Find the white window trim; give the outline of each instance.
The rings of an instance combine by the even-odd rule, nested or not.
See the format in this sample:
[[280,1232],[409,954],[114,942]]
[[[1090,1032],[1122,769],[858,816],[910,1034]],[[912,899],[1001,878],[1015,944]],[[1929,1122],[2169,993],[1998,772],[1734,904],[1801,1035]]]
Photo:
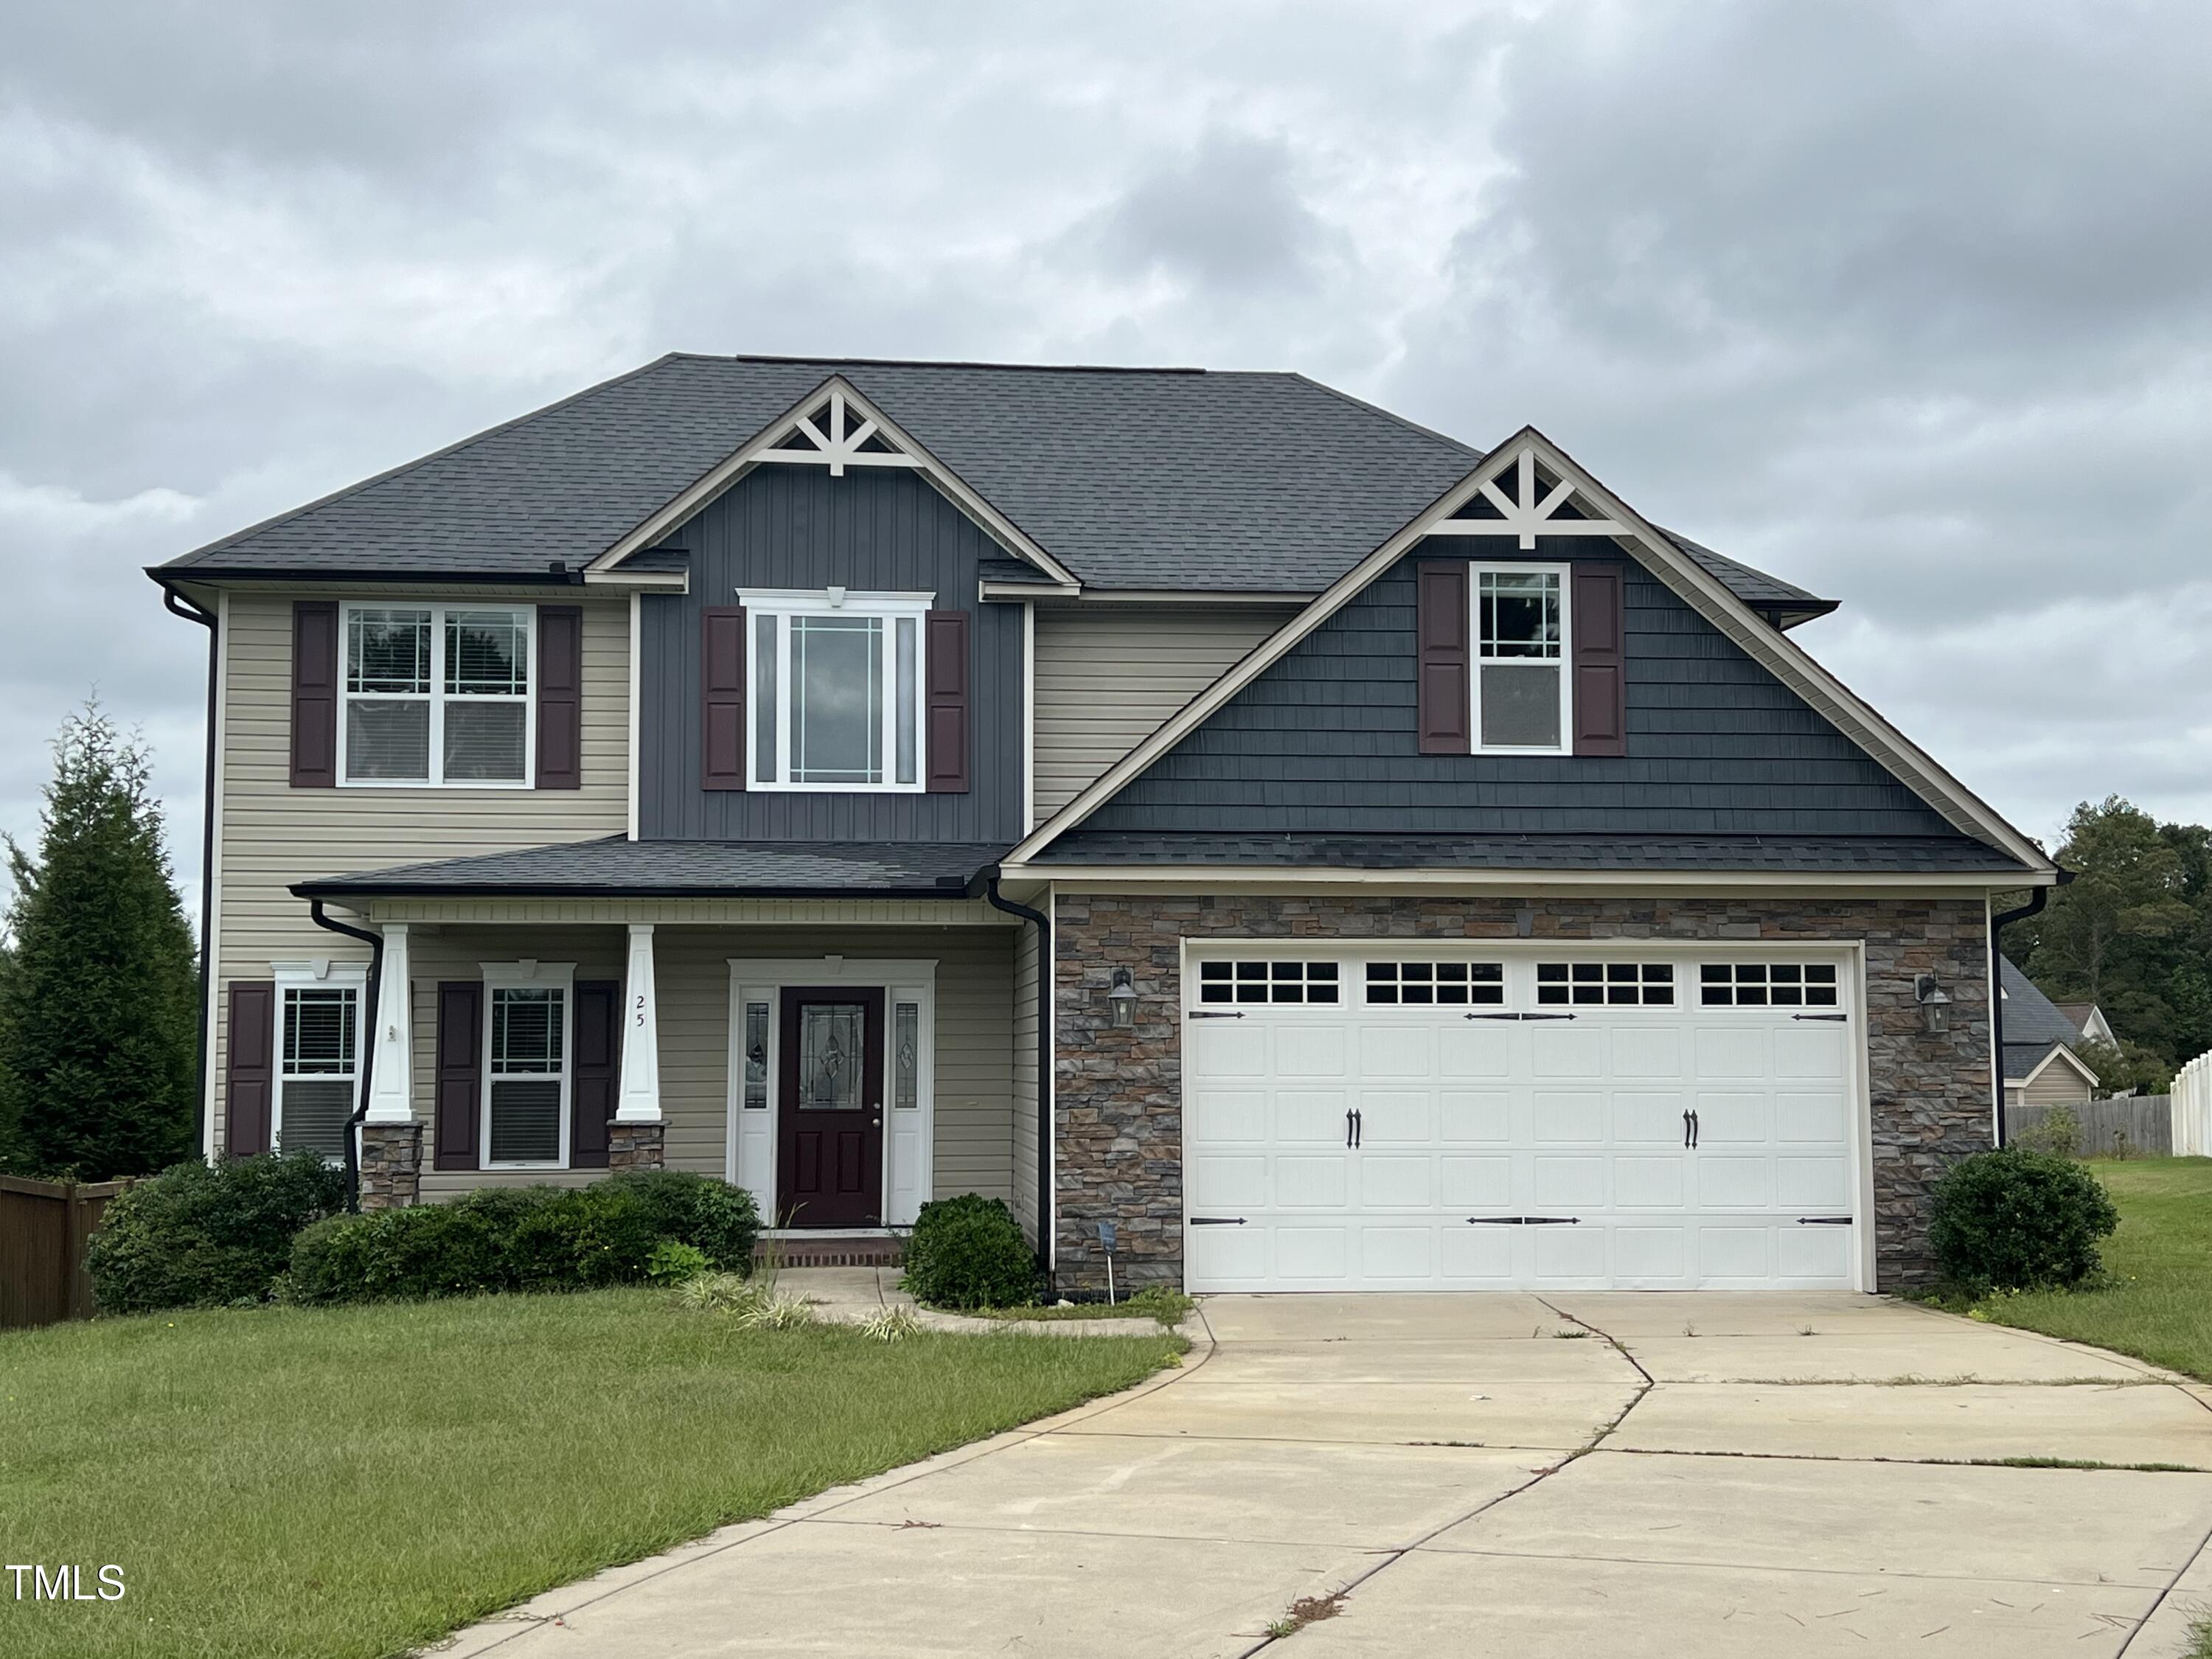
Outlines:
[[270,963],[276,992],[277,1016],[270,1104],[270,1146],[280,1151],[283,1098],[287,1080],[285,1068],[289,1005],[286,992],[295,989],[346,989],[354,992],[356,1042],[351,1082],[353,1090],[352,1111],[357,1112],[361,1105],[361,1078],[364,1047],[369,1036],[366,1024],[366,991],[368,971],[366,964],[338,963],[326,958]]
[[[362,789],[480,789],[509,791],[534,789],[536,718],[540,672],[535,606],[498,603],[437,602],[395,599],[343,602],[340,607],[337,658],[337,778],[339,787]],[[506,614],[520,618],[527,644],[527,671],[520,701],[524,708],[523,775],[520,780],[443,779],[444,759],[446,618],[453,611]],[[355,779],[349,776],[347,706],[352,702],[416,701],[416,694],[355,693],[349,690],[350,623],[355,613],[364,611],[427,611],[431,617],[431,654],[428,698],[430,707],[428,757],[432,776],[422,779]],[[515,701],[511,697],[485,701]]]
[[[745,609],[746,641],[745,789],[767,793],[901,794],[926,793],[927,783],[927,613],[936,606],[935,593],[830,589],[738,589],[738,599]],[[793,716],[791,622],[794,617],[872,615],[890,623],[884,637],[883,714],[884,781],[875,783],[791,781]],[[754,711],[758,617],[773,617],[776,622],[776,778],[761,781],[756,743],[759,724]],[[904,617],[915,621],[915,676],[914,722],[915,780],[908,784],[895,781],[898,742],[896,621]]]
[[[481,1096],[478,1155],[480,1170],[568,1170],[571,1164],[575,1008],[574,993],[575,965],[526,960],[514,963],[479,963],[484,989],[481,1041]],[[560,1152],[556,1162],[494,1162],[491,1158],[493,1002],[496,989],[559,989],[563,994],[562,1044],[559,1118]]]
[[[1526,561],[1500,562],[1471,561],[1468,584],[1471,722],[1469,732],[1474,755],[1542,757],[1573,754],[1571,568],[1570,564]],[[1483,658],[1480,623],[1480,579],[1485,574],[1551,574],[1558,579],[1559,593],[1559,655],[1556,658]],[[1557,663],[1559,685],[1559,740],[1554,746],[1487,745],[1481,742],[1482,669],[1486,660],[1498,665]]]
[[[937,960],[866,960],[826,957],[794,959],[731,958],[726,1086],[726,1180],[751,1192],[764,1219],[776,1220],[782,997],[785,988],[843,985],[884,990],[885,1097],[880,1213],[887,1228],[910,1227],[934,1191],[934,1085]],[[744,1009],[748,1000],[769,1004],[768,1109],[749,1112],[743,1109]],[[917,1107],[906,1114],[894,1109],[896,1006],[902,1001],[918,1004]],[[914,1118],[913,1145],[902,1154],[901,1116]]]

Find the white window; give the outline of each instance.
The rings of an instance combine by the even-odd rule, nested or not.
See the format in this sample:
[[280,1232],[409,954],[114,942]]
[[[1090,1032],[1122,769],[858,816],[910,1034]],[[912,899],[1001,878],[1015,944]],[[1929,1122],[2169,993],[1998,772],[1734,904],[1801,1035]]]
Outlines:
[[532,611],[529,607],[347,605],[343,611],[343,710],[340,724],[341,779],[349,785],[433,784],[477,787],[527,787],[534,716],[531,693]]
[[271,1109],[271,1146],[280,1152],[312,1151],[335,1163],[343,1158],[347,1128],[358,1103],[361,1003],[366,981],[365,969],[319,962],[301,964],[271,964],[280,999],[276,1084]]
[[486,1168],[564,1167],[568,1164],[572,1039],[570,1014],[573,968],[526,963],[519,966],[484,965],[487,1027],[482,1162]]
[[1663,963],[1576,962],[1538,963],[1536,973],[1538,1005],[1672,1006],[1674,1000],[1673,966]]
[[748,730],[750,787],[769,790],[919,792],[924,788],[922,742],[923,626],[934,595],[830,590],[739,592],[748,616],[750,678]]
[[1366,969],[1366,995],[1369,1005],[1401,1006],[1470,1004],[1501,1006],[1504,1000],[1504,966],[1501,963],[1473,963],[1460,961],[1370,962]]
[[1571,750],[1571,681],[1564,655],[1569,629],[1567,566],[1529,564],[1475,565],[1471,568],[1475,659],[1473,665],[1474,726],[1477,753],[1563,754]]
[[1287,1003],[1334,1004],[1340,1000],[1339,964],[1335,962],[1260,961],[1206,961],[1200,963],[1200,1000],[1204,1003]]

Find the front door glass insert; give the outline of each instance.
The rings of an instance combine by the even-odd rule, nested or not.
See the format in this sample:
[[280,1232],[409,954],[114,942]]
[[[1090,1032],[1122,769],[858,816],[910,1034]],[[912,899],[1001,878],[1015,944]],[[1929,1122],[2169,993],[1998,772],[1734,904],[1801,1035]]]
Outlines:
[[798,1104],[800,1110],[851,1111],[860,1109],[866,1011],[862,1006],[810,1003],[800,1007]]

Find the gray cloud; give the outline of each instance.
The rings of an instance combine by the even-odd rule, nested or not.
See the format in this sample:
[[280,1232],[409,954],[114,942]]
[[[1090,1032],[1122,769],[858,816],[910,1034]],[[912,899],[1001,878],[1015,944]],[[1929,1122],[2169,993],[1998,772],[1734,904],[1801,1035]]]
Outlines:
[[256,1],[223,7],[16,5],[0,25],[0,562],[11,601],[0,622],[0,828],[27,831],[53,726],[90,685],[157,744],[184,866],[194,868],[202,636],[164,615],[138,568],[672,348],[1298,368],[1480,443],[1534,420],[1653,517],[1847,601],[1801,638],[2029,830],[2048,833],[2074,799],[2122,790],[2167,814],[2212,817],[2199,759],[2212,718],[2201,628],[2212,604],[2197,527],[2206,519],[2212,109],[2200,94],[2212,20],[2191,6],[2124,3],[2079,13],[1955,4],[1151,4],[1110,8],[402,3],[349,13]]

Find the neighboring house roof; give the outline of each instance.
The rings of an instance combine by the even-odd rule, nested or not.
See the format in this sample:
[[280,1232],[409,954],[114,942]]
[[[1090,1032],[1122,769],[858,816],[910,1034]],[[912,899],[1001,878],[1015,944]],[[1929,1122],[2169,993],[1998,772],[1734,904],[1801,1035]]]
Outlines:
[[2084,1039],[2117,1044],[2117,1036],[2098,1005],[2093,1001],[2067,1001],[2055,1004],[2060,1012],[2080,1032]]
[[[1483,460],[1483,453],[1295,374],[672,355],[555,404],[158,566],[163,577],[362,576],[544,580],[554,564],[571,574],[607,552],[836,376],[851,383],[1026,537],[1089,586],[1104,589],[1317,593]],[[1833,603],[1685,541],[1686,552],[1778,623],[1824,613]],[[648,549],[623,561],[627,570],[681,568],[675,556]]]
[[1000,849],[995,845],[911,843],[640,842],[610,837],[310,879],[291,888],[298,896],[355,899],[406,896],[463,896],[530,893],[577,896],[832,896],[864,893],[874,896],[962,898],[972,873],[992,862]]
[[1675,837],[1543,835],[1477,836],[1311,835],[1144,835],[1077,830],[1051,843],[1037,859],[1039,865],[1160,866],[1188,864],[1364,869],[1620,870],[1976,874],[2017,871],[2016,861],[1981,842],[1951,838],[1713,836]]
[[2069,1047],[2081,1039],[2081,1027],[2055,1004],[2008,957],[2001,959],[2001,981],[2003,994],[2004,1074],[2008,1083],[2026,1079],[2040,1066],[2056,1048]]

